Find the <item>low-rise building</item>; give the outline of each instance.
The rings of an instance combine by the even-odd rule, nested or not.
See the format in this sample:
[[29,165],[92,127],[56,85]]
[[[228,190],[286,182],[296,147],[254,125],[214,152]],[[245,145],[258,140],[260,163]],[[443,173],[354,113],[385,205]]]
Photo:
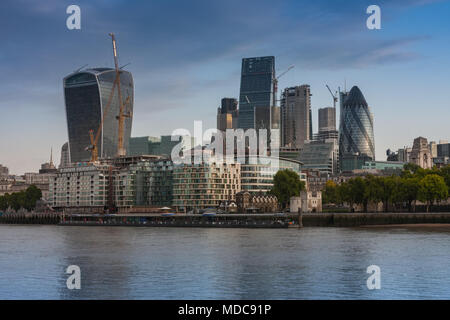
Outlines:
[[322,193],[319,191],[302,191],[299,196],[290,198],[290,212],[293,213],[302,212],[300,213],[322,212]]
[[279,211],[279,205],[277,197],[273,195],[261,193],[262,194],[252,194],[247,191],[242,191],[236,194],[236,199],[237,211],[241,213],[271,213]]
[[373,169],[377,170],[396,169],[402,170],[404,166],[406,163],[405,162],[395,161],[366,161],[362,168],[364,170],[368,170]]

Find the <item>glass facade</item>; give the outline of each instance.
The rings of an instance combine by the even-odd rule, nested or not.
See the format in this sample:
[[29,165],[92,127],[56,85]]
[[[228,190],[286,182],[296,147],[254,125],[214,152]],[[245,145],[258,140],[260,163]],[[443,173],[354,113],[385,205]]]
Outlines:
[[238,127],[243,129],[256,128],[254,129],[265,128],[269,129],[271,126],[271,111],[273,95],[273,81],[275,74],[275,57],[270,56],[266,57],[244,58],[242,62],[241,81],[239,103],[239,112]]
[[360,169],[366,160],[375,160],[375,149],[373,127],[373,116],[363,95],[358,87],[354,86],[351,90],[343,103],[341,116],[341,120],[339,134],[339,148],[341,163],[344,167],[345,160],[348,159],[354,163],[354,156],[362,161],[357,161],[357,167],[348,166],[347,170]]
[[277,165],[271,165],[267,160],[271,158],[268,158],[261,157],[252,159],[246,158],[246,163],[241,165],[241,187],[242,191],[247,191],[252,194],[265,193],[270,191],[273,186],[273,179],[277,171],[287,169],[292,170],[301,176],[302,163],[298,161],[290,159],[281,159],[283,158],[274,159]]
[[329,139],[325,141],[312,141],[305,144],[301,152],[299,158],[302,163],[302,169],[312,169],[327,173],[331,175],[337,172],[338,156],[337,145],[333,139]]
[[[106,109],[109,96],[111,92],[115,77],[115,70],[108,68],[97,68],[84,70],[68,76],[64,79],[64,87],[69,144],[70,161],[74,163],[79,162],[89,161],[91,156],[89,151],[85,149],[91,144],[89,135],[89,131],[93,129],[95,137],[100,126],[102,117],[104,117],[104,122],[98,145],[99,157],[110,157],[115,156],[117,152],[118,134],[118,122],[116,118],[120,110],[117,88],[115,91],[110,106]],[[133,110],[134,96],[134,86],[131,73],[121,70],[120,73],[120,82],[122,97],[124,101],[129,97],[129,103],[124,110],[132,114]],[[131,118],[126,118],[124,126],[124,147],[127,149],[131,132],[131,128],[132,122]]]

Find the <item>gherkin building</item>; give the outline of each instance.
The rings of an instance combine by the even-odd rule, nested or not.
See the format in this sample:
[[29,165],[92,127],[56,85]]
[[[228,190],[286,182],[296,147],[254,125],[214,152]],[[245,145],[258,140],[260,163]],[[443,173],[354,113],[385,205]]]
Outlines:
[[354,86],[348,94],[342,105],[340,120],[339,139],[339,150],[341,171],[360,169],[366,160],[375,160],[375,149],[373,125],[373,116],[364,96],[358,87]]

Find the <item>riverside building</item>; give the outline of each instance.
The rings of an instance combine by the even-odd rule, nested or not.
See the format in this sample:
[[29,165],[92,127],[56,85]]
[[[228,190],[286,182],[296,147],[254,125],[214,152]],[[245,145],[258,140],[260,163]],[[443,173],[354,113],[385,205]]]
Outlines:
[[235,201],[236,193],[241,190],[240,178],[241,166],[239,163],[235,163],[229,164],[221,162],[215,162],[214,158],[211,158],[199,164],[189,163],[191,164],[180,164],[174,165],[173,172],[173,199],[172,204],[177,210],[186,212],[195,209],[204,209],[214,207],[218,207],[222,201]]
[[269,192],[273,186],[273,180],[276,173],[280,170],[289,169],[299,174],[301,180],[306,181],[306,176],[301,171],[302,167],[302,163],[298,160],[282,158],[258,157],[255,157],[252,159],[246,158],[245,164],[241,164],[241,187],[242,191],[247,191],[252,194],[265,193]]

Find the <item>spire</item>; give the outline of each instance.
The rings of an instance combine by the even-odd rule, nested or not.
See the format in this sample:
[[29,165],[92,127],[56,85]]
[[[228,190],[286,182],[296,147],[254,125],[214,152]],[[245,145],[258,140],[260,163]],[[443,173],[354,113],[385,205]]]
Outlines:
[[53,163],[53,159],[52,148],[51,146],[51,150],[50,161],[49,163],[52,167]]

